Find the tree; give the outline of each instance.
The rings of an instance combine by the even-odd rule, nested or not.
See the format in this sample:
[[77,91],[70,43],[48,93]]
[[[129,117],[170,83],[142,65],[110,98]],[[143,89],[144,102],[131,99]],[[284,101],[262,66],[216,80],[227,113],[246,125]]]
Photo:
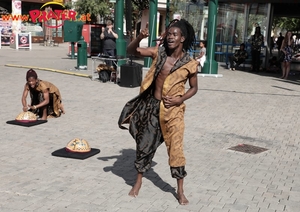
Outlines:
[[134,4],[137,8],[137,9],[141,11],[149,8],[149,0],[132,0],[133,6]]
[[78,0],[75,4],[75,11],[82,15],[90,14],[92,22],[93,23],[97,22],[97,16],[99,15],[105,19],[109,18],[111,15],[111,9],[109,8],[113,8],[113,4],[111,2],[110,4],[108,0]]
[[288,30],[294,31],[298,31],[300,27],[300,19],[298,18],[282,17],[275,17],[273,21],[272,29],[278,28]]
[[69,10],[72,9],[73,6],[72,1],[67,1],[66,3],[65,1],[64,7],[65,5],[65,9]]
[[[91,15],[92,23],[97,21],[97,16],[99,16],[105,19],[112,19],[113,17],[112,18],[111,8],[115,8],[114,7],[113,3],[109,3],[109,0],[79,0],[73,5],[70,1],[65,3],[65,7],[70,10],[73,6],[75,11],[80,15],[84,15],[89,14]],[[149,8],[149,0],[131,0],[132,4],[132,23],[133,29],[135,25],[137,20],[141,17],[142,13],[142,11]]]
[[132,29],[136,29],[135,28],[136,23],[138,20],[142,15],[142,11],[146,9],[149,9],[149,0],[131,0],[132,4],[132,15],[131,19]]

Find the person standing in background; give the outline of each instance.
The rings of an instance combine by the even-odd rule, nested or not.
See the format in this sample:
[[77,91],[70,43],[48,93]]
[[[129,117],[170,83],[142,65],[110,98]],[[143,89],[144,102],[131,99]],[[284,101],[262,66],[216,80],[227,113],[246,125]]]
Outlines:
[[[103,51],[104,55],[109,56],[116,56],[116,39],[118,39],[118,34],[114,31],[113,26],[113,22],[110,20],[109,19],[106,23],[106,28],[102,27],[102,31],[100,35],[101,40],[103,40]],[[112,67],[113,65],[112,61],[108,60],[105,61],[108,66]]]
[[279,34],[279,37],[278,37],[276,42],[278,51],[278,58],[279,58],[281,46],[284,38],[282,35],[281,31]]
[[274,36],[271,36],[270,41],[270,54],[272,57],[273,53],[272,53],[275,43]]
[[255,28],[255,32],[253,36],[252,34],[251,41],[251,46],[252,64],[252,72],[259,72],[260,66],[260,58],[261,48],[263,44],[264,38],[262,34],[261,33],[261,29],[259,26]]
[[206,50],[205,43],[204,41],[200,41],[199,47],[200,45],[200,50],[199,54],[196,58],[196,59],[199,63],[200,67],[199,66],[199,71],[197,72],[201,72],[202,69],[204,65],[204,63],[206,59]]
[[234,45],[238,44],[238,35],[236,30],[233,31],[232,44]]
[[295,35],[292,36],[293,40],[293,43],[296,44],[297,38],[297,36]]
[[290,64],[292,59],[293,47],[294,42],[293,40],[292,33],[291,31],[287,31],[287,32],[282,43],[280,50],[281,51],[285,54],[285,56],[282,63],[282,75],[281,79],[287,79],[290,71]]

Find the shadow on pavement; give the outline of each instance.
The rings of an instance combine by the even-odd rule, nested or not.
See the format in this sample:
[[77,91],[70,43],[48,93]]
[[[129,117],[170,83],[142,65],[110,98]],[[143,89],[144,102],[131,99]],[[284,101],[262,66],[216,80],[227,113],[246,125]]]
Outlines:
[[[135,150],[131,149],[123,149],[123,150],[119,152],[122,154],[108,157],[99,157],[97,158],[98,160],[107,161],[111,159],[116,159],[115,163],[111,166],[104,167],[104,172],[109,172],[109,171],[118,176],[123,178],[126,184],[132,186],[134,185],[137,171],[136,171],[134,166],[135,154],[136,156]],[[175,198],[177,196],[176,191],[176,189],[166,182],[151,168],[149,171],[144,174],[144,178],[148,179],[150,181],[156,186],[165,192],[169,192],[174,195]],[[154,167],[157,163],[153,161],[152,163],[152,167]]]

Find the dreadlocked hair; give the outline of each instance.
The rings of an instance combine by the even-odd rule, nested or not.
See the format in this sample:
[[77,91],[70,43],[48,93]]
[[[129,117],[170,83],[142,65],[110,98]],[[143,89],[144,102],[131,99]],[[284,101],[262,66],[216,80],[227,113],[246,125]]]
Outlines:
[[[184,19],[179,20],[177,19],[172,20],[166,29],[166,32],[172,27],[175,27],[180,29],[183,37],[185,37],[185,41],[183,43],[183,49],[186,51],[193,48],[195,41],[196,43],[195,32],[193,26],[187,21]],[[164,36],[163,41],[164,39],[163,46],[167,47],[167,41],[166,37],[167,33],[164,34]]]

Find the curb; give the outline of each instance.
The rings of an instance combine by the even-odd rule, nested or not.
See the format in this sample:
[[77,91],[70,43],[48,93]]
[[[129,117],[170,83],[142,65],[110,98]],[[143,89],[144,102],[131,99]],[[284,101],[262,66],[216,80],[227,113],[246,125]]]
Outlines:
[[85,74],[75,73],[61,70],[46,68],[30,66],[17,65],[9,64],[5,64],[5,66],[10,67],[20,68],[33,69],[48,71],[59,73],[71,75],[82,77],[91,78],[91,75]]

